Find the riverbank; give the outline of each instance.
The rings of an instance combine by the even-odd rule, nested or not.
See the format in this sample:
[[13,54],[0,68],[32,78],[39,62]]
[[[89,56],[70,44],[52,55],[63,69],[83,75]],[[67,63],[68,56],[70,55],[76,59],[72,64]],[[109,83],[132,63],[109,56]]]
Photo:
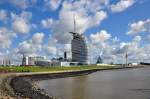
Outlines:
[[117,68],[105,68],[86,70],[76,70],[70,71],[72,70],[64,71],[47,72],[31,73],[12,73],[5,75],[4,79],[2,81],[3,88],[2,86],[1,90],[3,90],[3,94],[0,95],[3,96],[15,98],[20,98],[18,99],[24,98],[41,99],[54,99],[56,98],[52,96],[48,96],[44,90],[40,89],[36,86],[36,82],[40,80],[51,79],[61,78],[66,77],[70,77],[84,75],[92,73],[97,71],[104,70],[120,69],[135,68],[140,68],[138,67],[128,67],[124,68],[120,67],[115,67]]
[[94,72],[97,71],[96,69],[94,70],[90,70],[74,71],[63,71],[47,72],[31,73],[16,73],[0,74],[3,75],[0,79],[1,83],[0,81],[0,98],[13,98],[22,99],[26,98],[37,99],[54,99],[56,98],[52,96],[48,96],[45,91],[40,89],[35,85],[36,81],[47,79],[53,79],[65,77],[70,77],[75,76],[86,75]]

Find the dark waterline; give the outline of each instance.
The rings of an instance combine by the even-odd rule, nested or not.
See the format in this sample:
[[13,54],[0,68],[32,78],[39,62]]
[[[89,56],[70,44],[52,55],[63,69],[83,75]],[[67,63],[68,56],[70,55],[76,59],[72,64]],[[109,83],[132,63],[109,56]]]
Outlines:
[[64,78],[58,79],[44,80],[39,82],[38,85],[40,88],[45,89],[48,94],[54,96],[58,97],[62,99],[150,99],[150,67],[146,68],[132,69],[122,70],[118,70],[100,71],[89,75],[74,77]]

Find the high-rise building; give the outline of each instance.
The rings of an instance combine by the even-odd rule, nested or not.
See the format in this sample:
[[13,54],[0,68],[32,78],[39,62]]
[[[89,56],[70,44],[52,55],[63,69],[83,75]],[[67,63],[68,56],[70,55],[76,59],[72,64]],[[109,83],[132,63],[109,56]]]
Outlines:
[[71,32],[69,33],[73,34],[73,38],[71,42],[71,46],[72,56],[72,61],[74,62],[78,62],[82,64],[87,64],[88,56],[88,51],[85,39],[83,35],[78,33]]
[[65,50],[64,55],[64,60],[67,60],[67,52]]

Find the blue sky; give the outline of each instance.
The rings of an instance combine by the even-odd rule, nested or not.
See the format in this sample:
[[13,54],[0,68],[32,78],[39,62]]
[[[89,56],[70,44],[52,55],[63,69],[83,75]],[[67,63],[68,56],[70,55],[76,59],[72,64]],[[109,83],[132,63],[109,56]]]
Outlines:
[[70,45],[71,39],[71,35],[67,32],[73,31],[73,16],[75,16],[76,22],[76,31],[85,35],[89,49],[89,58],[90,62],[95,62],[95,60],[100,54],[104,61],[104,62],[109,63],[113,61],[115,63],[124,63],[124,55],[126,51],[129,55],[129,61],[132,62],[141,62],[139,61],[149,62],[150,57],[149,53],[150,41],[150,15],[149,11],[150,7],[150,0],[1,0],[0,3],[0,54],[1,58],[11,57],[12,60],[19,63],[23,53],[27,55],[31,55],[35,56],[39,55],[46,56],[49,60],[53,57],[58,57],[62,56],[64,51],[68,51],[68,55],[71,59]]

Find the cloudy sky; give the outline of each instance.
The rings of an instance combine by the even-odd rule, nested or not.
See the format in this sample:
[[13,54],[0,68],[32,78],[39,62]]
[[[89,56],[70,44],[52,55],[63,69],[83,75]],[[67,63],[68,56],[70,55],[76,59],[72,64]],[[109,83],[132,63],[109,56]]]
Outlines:
[[49,60],[53,57],[58,57],[62,56],[64,51],[67,51],[69,57],[71,57],[70,47],[71,35],[67,32],[74,31],[73,19],[76,18],[76,32],[83,33],[86,37],[87,42],[89,51],[89,61],[94,63],[100,54],[105,63],[109,63],[112,62],[117,63],[121,63],[125,62],[125,54],[127,51],[129,58],[129,62],[138,62],[142,61],[146,62],[150,62],[150,15],[149,11],[150,7],[150,0],[0,0],[0,59],[10,57],[13,61],[13,62],[18,64],[21,60],[23,53],[27,55],[37,55],[46,56]]

